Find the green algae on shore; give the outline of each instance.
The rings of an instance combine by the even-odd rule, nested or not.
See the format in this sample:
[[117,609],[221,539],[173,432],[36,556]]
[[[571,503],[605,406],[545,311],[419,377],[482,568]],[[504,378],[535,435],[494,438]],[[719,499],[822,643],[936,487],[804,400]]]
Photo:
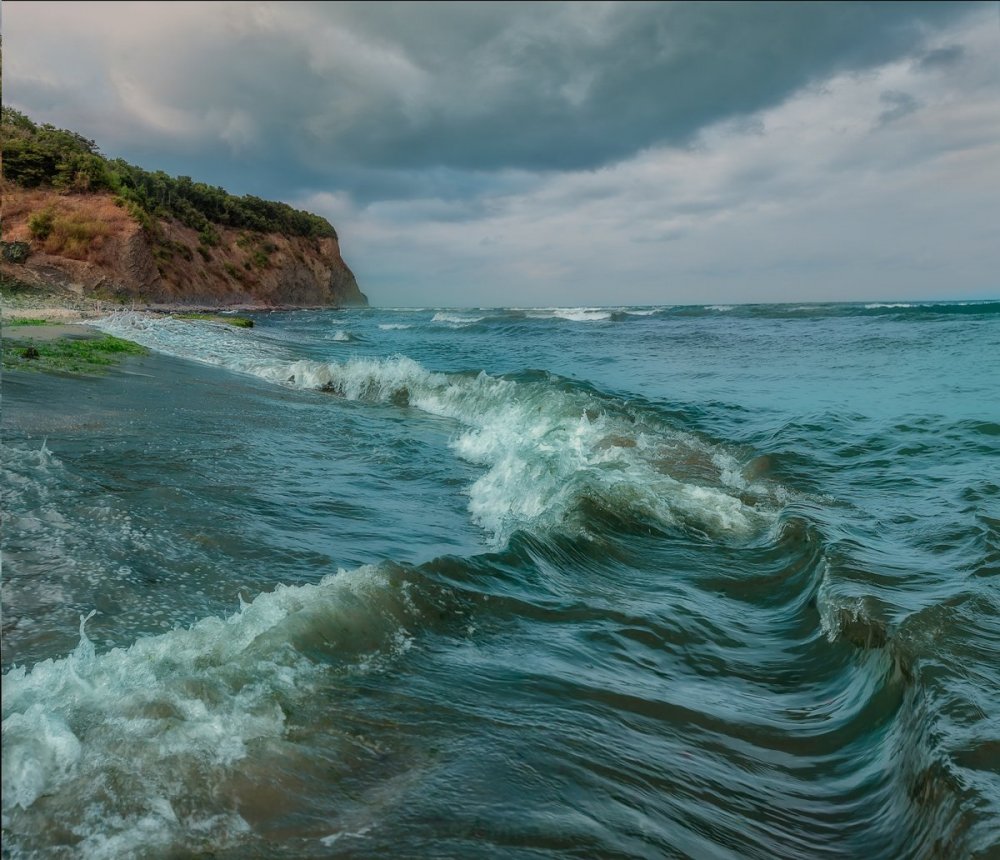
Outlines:
[[49,320],[38,318],[21,317],[4,320],[3,325],[5,327],[45,326],[52,324]]
[[60,337],[51,340],[30,338],[4,338],[2,346],[2,365],[4,370],[15,370],[69,373],[91,375],[102,373],[110,366],[118,363],[125,355],[146,355],[150,350],[130,341],[108,335],[94,338]]
[[234,316],[228,316],[206,313],[184,313],[182,314],[173,314],[174,318],[188,320],[195,320],[225,324],[242,328],[249,328],[253,327],[254,323],[252,319],[246,317]]

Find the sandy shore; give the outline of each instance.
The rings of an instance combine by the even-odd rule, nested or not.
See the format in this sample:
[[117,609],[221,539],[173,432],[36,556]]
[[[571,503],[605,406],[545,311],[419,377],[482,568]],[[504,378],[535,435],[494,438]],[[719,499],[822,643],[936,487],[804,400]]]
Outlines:
[[[19,297],[15,302],[7,300],[0,302],[0,320],[28,318],[42,319],[55,323],[72,323],[98,319],[117,311],[131,311],[158,314],[183,314],[196,313],[217,314],[247,313],[311,309],[304,306],[283,306],[246,304],[236,305],[150,304],[134,304],[122,305],[103,302],[54,302],[50,300]],[[330,306],[316,306],[316,309]]]
[[88,312],[80,309],[59,307],[13,307],[3,306],[0,310],[0,321],[29,318],[34,319],[43,319],[55,323],[71,323],[89,319],[95,319],[107,312]]
[[102,336],[100,331],[88,325],[68,323],[54,323],[50,325],[17,326],[4,329],[3,336],[22,341],[31,341],[46,342],[68,337],[89,339]]

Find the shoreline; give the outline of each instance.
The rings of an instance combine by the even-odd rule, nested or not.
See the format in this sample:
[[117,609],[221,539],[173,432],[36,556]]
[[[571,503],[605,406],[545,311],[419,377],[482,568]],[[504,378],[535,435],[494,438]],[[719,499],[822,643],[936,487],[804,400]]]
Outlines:
[[0,298],[0,323],[7,319],[14,320],[30,318],[43,319],[54,324],[67,323],[82,323],[100,318],[117,311],[133,311],[139,313],[162,314],[189,314],[194,313],[218,315],[223,314],[283,312],[302,310],[350,309],[334,305],[281,305],[246,303],[226,305],[182,303],[135,303],[122,304],[96,300],[87,300],[75,297],[33,296],[22,294],[7,295]]

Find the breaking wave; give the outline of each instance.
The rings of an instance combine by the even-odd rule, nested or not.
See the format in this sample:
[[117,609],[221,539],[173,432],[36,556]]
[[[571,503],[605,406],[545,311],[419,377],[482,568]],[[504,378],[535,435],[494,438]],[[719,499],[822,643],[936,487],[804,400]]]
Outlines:
[[740,463],[726,450],[666,425],[656,414],[547,373],[508,378],[477,374],[431,372],[407,357],[369,359],[357,358],[342,362],[281,359],[248,338],[240,348],[214,343],[215,331],[205,331],[203,340],[192,340],[189,325],[178,340],[171,321],[123,313],[102,322],[99,327],[163,351],[261,377],[276,384],[331,393],[347,399],[407,407],[457,422],[460,429],[451,446],[458,456],[487,470],[468,490],[470,514],[499,546],[519,529],[587,533],[585,510],[625,513],[634,520],[658,528],[683,528],[718,538],[744,538],[771,521],[783,500],[780,489],[749,482],[742,476]]
[[[42,661],[29,670],[15,667],[3,676],[3,825],[19,840],[21,856],[29,856],[36,838],[47,844],[52,835],[34,831],[38,821],[64,829],[77,857],[116,858],[187,843],[193,849],[219,848],[245,835],[250,828],[234,785],[267,781],[267,757],[284,744],[291,727],[305,730],[301,716],[332,670],[371,672],[410,648],[411,629],[422,622],[402,570],[387,565],[331,574],[315,585],[283,586],[261,594],[227,618],[207,617],[188,628],[138,639],[132,646],[97,655],[80,618],[80,643],[69,657]],[[93,802],[82,811],[76,797],[93,792]]]

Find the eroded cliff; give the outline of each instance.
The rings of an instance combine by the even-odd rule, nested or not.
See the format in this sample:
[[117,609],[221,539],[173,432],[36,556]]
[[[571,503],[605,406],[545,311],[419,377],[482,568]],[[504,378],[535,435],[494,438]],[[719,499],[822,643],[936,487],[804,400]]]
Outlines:
[[[341,255],[336,236],[306,237],[242,230],[215,224],[212,231],[197,231],[172,218],[161,218],[143,226],[111,193],[62,193],[50,188],[24,188],[10,182],[2,183],[4,257],[0,269],[5,277],[28,285],[70,291],[82,297],[109,300],[202,305],[327,306],[367,305],[367,300]],[[13,242],[18,244],[18,253],[9,253]]]

